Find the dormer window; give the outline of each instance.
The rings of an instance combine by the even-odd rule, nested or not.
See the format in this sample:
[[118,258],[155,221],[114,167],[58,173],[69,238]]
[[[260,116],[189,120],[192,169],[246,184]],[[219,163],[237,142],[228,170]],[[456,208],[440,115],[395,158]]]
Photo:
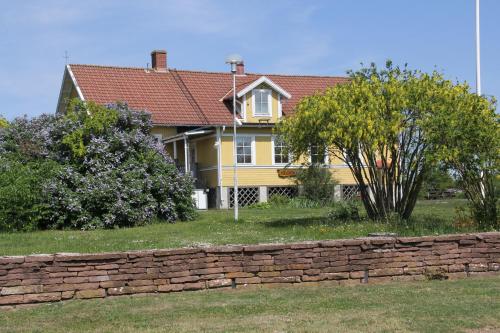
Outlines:
[[254,101],[254,116],[259,117],[271,117],[272,113],[271,106],[272,108],[271,93],[270,89],[253,89]]

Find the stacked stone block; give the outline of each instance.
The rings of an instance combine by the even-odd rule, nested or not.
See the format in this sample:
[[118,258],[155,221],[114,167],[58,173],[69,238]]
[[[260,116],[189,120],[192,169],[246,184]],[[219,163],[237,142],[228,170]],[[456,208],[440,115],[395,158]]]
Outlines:
[[314,283],[325,281],[340,283],[364,283],[431,278],[455,278],[481,274],[500,274],[500,232],[420,237],[386,238],[365,238],[308,242],[289,244],[267,244],[243,246],[229,246],[91,254],[69,254],[14,256],[0,257],[0,306],[60,301],[76,298],[82,299],[144,293],[157,293],[219,288],[228,288],[246,285]]

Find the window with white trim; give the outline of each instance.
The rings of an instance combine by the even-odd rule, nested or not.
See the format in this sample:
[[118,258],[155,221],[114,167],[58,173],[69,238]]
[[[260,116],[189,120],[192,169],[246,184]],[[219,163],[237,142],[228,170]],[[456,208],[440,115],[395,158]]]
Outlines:
[[270,117],[271,115],[271,105],[272,107],[271,98],[271,90],[267,89],[254,89],[253,93],[254,97],[254,115],[257,116],[265,116]]
[[326,164],[326,149],[324,146],[320,145],[315,145],[310,147],[310,160],[312,164]]
[[152,134],[152,135],[156,140],[158,142],[162,142],[163,137],[162,134]]
[[237,163],[240,164],[252,164],[252,137],[250,136],[238,136],[236,140],[236,153]]
[[282,138],[278,137],[273,137],[273,154],[274,164],[288,164],[290,160],[290,158],[286,148],[286,146]]

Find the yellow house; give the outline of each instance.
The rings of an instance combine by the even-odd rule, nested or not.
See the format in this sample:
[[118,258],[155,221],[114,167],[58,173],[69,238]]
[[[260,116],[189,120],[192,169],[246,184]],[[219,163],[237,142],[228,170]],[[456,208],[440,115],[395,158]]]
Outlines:
[[[233,153],[232,74],[228,72],[212,72],[181,70],[167,67],[167,53],[161,49],[151,52],[152,68],[142,68],[84,65],[66,65],[57,108],[57,112],[64,112],[69,99],[75,97],[85,100],[91,100],[103,104],[125,102],[133,109],[144,110],[152,114],[153,134],[163,142],[167,151],[181,169],[193,176],[199,189],[207,189],[210,207],[229,208],[233,203],[234,157]],[[346,81],[344,77],[259,74],[245,72],[244,64],[239,64],[236,73],[236,99],[238,122],[236,141],[237,177],[239,188],[240,205],[266,201],[272,194],[296,195],[297,191],[293,178],[294,170],[303,166],[299,163],[293,164],[280,141],[273,133],[273,127],[283,117],[292,115],[296,104],[302,97]],[[355,182],[348,167],[339,160],[317,153],[312,149],[311,159],[315,162],[321,162],[330,169],[339,184],[336,196],[350,196],[356,188]]]

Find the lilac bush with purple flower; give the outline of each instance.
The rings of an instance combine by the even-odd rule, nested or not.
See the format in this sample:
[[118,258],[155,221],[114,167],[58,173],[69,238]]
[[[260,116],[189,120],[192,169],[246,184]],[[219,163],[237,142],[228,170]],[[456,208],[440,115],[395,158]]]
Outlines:
[[179,172],[161,144],[150,133],[152,125],[149,113],[130,110],[126,104],[118,104],[105,107],[89,102],[72,101],[67,115],[43,116],[29,120],[25,118],[16,119],[0,136],[0,155],[9,156],[19,159],[33,161],[47,159],[58,162],[58,171],[44,181],[39,194],[45,210],[44,217],[37,222],[37,228],[75,228],[80,229],[111,228],[144,225],[157,218],[164,221],[189,220],[194,216],[195,212],[191,195],[194,183],[190,177]]

